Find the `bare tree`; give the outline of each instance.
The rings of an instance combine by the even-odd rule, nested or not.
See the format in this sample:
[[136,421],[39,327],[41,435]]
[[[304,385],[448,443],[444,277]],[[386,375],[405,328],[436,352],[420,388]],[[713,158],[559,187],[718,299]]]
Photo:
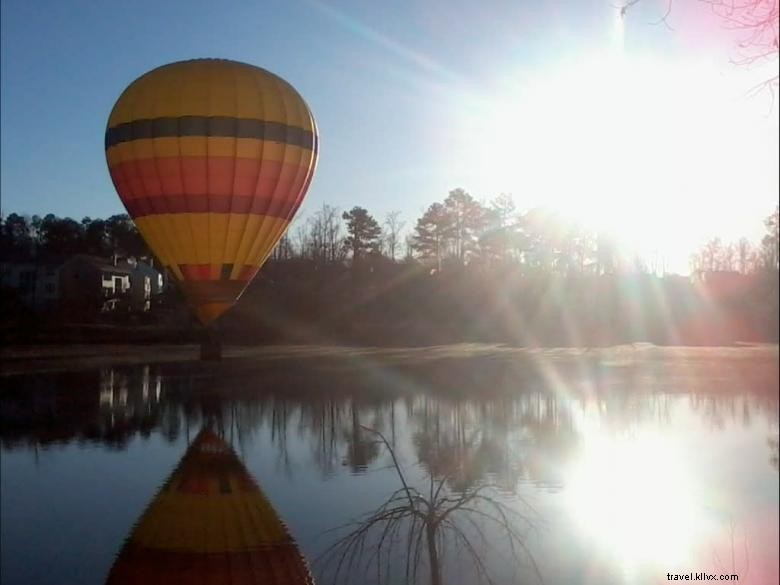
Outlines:
[[736,244],[730,243],[723,247],[719,266],[720,270],[729,271],[733,271],[736,270],[737,250]]
[[272,254],[272,259],[276,261],[285,261],[291,259],[293,256],[293,244],[290,235],[290,231],[288,228],[282,236],[274,248]]
[[497,259],[501,264],[505,264],[513,243],[519,232],[519,225],[515,214],[516,208],[511,194],[502,193],[491,201],[489,207],[485,211],[485,223],[487,228],[480,237],[480,248],[489,260],[493,258]]
[[775,212],[764,220],[764,224],[766,229],[766,235],[762,238],[761,245],[761,263],[763,268],[768,271],[777,271],[780,264],[779,259],[780,257],[778,247],[780,243],[780,216],[777,206]]
[[305,245],[306,252],[304,255],[319,263],[333,263],[343,261],[346,254],[343,244],[342,226],[341,215],[339,209],[326,204],[306,221],[306,231],[297,235],[301,237],[305,234],[305,241],[300,242]]
[[[762,60],[773,61],[778,59],[778,32],[780,20],[780,3],[776,0],[698,0],[702,5],[706,6],[722,20],[725,29],[737,32],[739,37],[733,62],[738,65],[751,65]],[[663,23],[671,29],[670,22],[674,0],[665,0],[662,14],[655,24]],[[753,90],[768,89],[773,92],[777,88],[780,77],[775,74],[759,84]],[[621,16],[625,17],[629,9],[643,0],[625,0],[620,7]]]
[[692,256],[691,263],[692,268],[697,271],[715,271],[721,269],[723,249],[723,245],[720,238],[716,237],[709,240],[705,243],[699,251]]
[[404,249],[405,247],[404,255],[404,261],[412,261],[414,258],[414,254],[416,243],[415,237],[411,234],[407,234],[404,240]]
[[[726,28],[739,32],[741,37],[738,43],[739,56],[735,59],[735,63],[749,65],[761,59],[776,59],[778,54],[778,23],[780,19],[779,5],[776,0],[700,0],[710,6],[711,10],[723,20]],[[777,84],[778,76],[774,77],[766,82]]]
[[295,229],[292,237],[294,249],[297,250],[298,255],[302,258],[308,258],[311,250],[311,236],[310,231],[311,223],[308,221],[303,221]]
[[400,244],[399,240],[401,231],[405,226],[405,222],[400,219],[400,211],[394,211],[388,213],[385,217],[383,225],[384,225],[384,239],[387,249],[387,253],[389,258],[394,261],[396,260],[396,252]]
[[428,473],[427,486],[422,490],[410,485],[391,445],[381,433],[367,427],[362,428],[375,435],[390,454],[400,485],[380,507],[356,521],[336,529],[349,531],[315,561],[322,566],[324,576],[338,582],[363,570],[365,575],[373,571],[379,583],[392,579],[392,571],[401,556],[405,584],[419,582],[422,567],[428,567],[428,582],[432,585],[444,584],[443,559],[447,548],[452,547],[459,553],[456,557],[470,560],[473,564],[477,580],[493,584],[492,578],[477,543],[488,546],[488,527],[498,529],[502,539],[509,547],[516,567],[525,556],[539,581],[543,581],[537,566],[525,543],[526,539],[520,528],[535,529],[531,519],[504,504],[491,494],[492,485],[482,484],[456,493],[447,488],[447,476],[436,478]]
[[736,246],[737,266],[738,271],[743,274],[748,274],[753,271],[755,259],[755,252],[753,244],[748,239],[743,237],[738,242]]

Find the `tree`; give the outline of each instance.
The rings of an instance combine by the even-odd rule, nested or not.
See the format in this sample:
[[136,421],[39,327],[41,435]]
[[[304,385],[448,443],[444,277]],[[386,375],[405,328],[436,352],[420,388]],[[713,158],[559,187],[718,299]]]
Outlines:
[[450,223],[455,255],[460,266],[465,264],[469,256],[473,254],[476,250],[479,235],[486,222],[486,209],[462,188],[451,190],[444,202],[444,207]]
[[721,264],[721,270],[732,271],[737,270],[737,246],[733,243],[728,243],[723,250]]
[[50,258],[75,254],[83,251],[84,231],[83,226],[71,218],[60,218],[52,214],[48,214],[42,219],[39,231],[39,237],[43,255]]
[[34,242],[32,227],[26,218],[15,213],[12,213],[2,220],[2,228],[0,232],[2,236],[2,255],[21,259],[27,259],[32,255]]
[[722,241],[718,236],[707,241],[698,252],[693,255],[691,261],[691,268],[695,271],[713,271],[720,270],[722,261],[723,247]]
[[287,228],[272,251],[272,259],[277,262],[291,259],[294,254],[293,244],[290,235],[290,231],[289,227]]
[[376,446],[384,446],[390,457],[390,468],[395,470],[399,482],[389,498],[376,509],[337,529],[342,534],[315,562],[321,569],[326,580],[338,582],[361,573],[364,579],[371,576],[375,582],[396,582],[402,574],[404,583],[419,583],[423,572],[427,568],[427,583],[438,585],[447,582],[443,560],[447,554],[457,554],[473,563],[473,580],[477,583],[494,583],[479,544],[486,545],[492,535],[508,545],[511,560],[515,565],[527,559],[540,582],[542,578],[538,567],[526,544],[527,532],[534,529],[534,509],[526,506],[520,509],[508,506],[497,496],[501,487],[484,481],[459,491],[448,489],[449,476],[427,473],[421,489],[410,483],[390,442],[379,432],[368,427],[361,428],[378,438]]
[[512,196],[502,193],[490,202],[490,207],[485,210],[485,224],[488,229],[481,235],[479,243],[481,249],[488,259],[497,259],[501,264],[505,263],[512,248],[519,234],[519,225],[515,217],[515,206]]
[[380,247],[381,228],[375,218],[368,213],[366,209],[357,206],[352,208],[349,212],[344,212],[341,218],[347,222],[347,231],[349,235],[345,238],[344,243],[352,255],[353,264],[359,263],[362,258],[369,252],[378,252]]
[[535,208],[528,211],[523,217],[523,225],[528,241],[528,263],[534,268],[544,271],[550,271],[556,268],[565,270],[570,260],[562,253],[565,249],[565,226],[559,217],[548,209],[542,208]]
[[111,253],[109,237],[106,222],[101,219],[97,219],[93,220],[88,217],[84,217],[81,222],[84,230],[84,246],[87,253],[101,256],[105,256]]
[[767,271],[778,271],[779,257],[778,246],[780,242],[780,236],[779,232],[780,224],[779,210],[776,206],[774,213],[769,216],[763,221],[766,229],[766,235],[762,238],[760,255],[762,267]]
[[[777,60],[779,47],[778,34],[780,19],[780,4],[775,0],[699,0],[702,5],[708,6],[712,12],[722,19],[725,28],[737,32],[740,38],[737,42],[737,55],[733,60],[735,64],[747,66],[762,60],[770,61]],[[780,77],[775,75],[761,82],[755,89],[768,88],[773,91],[777,87]],[[668,25],[673,6],[673,0],[666,0],[664,11],[658,22]],[[621,17],[625,17],[629,9],[642,0],[625,0],[620,8]]]
[[616,246],[613,238],[603,232],[598,232],[595,237],[595,245],[596,267],[598,275],[605,274],[614,274],[617,269],[618,261]]
[[309,231],[308,244],[310,251],[310,256],[315,262],[334,263],[342,261],[344,257],[343,237],[341,233],[342,225],[339,209],[326,204],[307,221]]
[[446,243],[451,233],[450,218],[444,206],[440,203],[433,203],[417,221],[413,238],[413,248],[422,258],[435,260],[438,269],[441,270],[441,266]]
[[752,243],[748,239],[743,237],[738,242],[736,246],[737,266],[738,271],[743,274],[748,274],[754,271],[755,255],[755,251]]
[[310,229],[311,221],[307,220],[298,224],[295,229],[292,236],[294,249],[297,250],[297,254],[302,258],[308,258],[311,250],[311,240]]
[[400,211],[394,211],[387,214],[384,221],[384,238],[387,248],[388,256],[392,261],[396,261],[396,252],[399,246],[400,231],[405,227],[405,222],[400,220]]
[[112,251],[116,253],[135,256],[150,256],[151,252],[131,219],[125,214],[120,214],[109,217],[106,221],[106,228]]
[[407,234],[404,239],[404,261],[408,263],[414,262],[415,242],[416,244],[415,236],[412,234]]
[[591,231],[581,226],[574,225],[569,229],[567,240],[567,250],[570,255],[570,266],[580,272],[584,272],[588,267],[592,265],[597,256],[597,242],[596,235]]

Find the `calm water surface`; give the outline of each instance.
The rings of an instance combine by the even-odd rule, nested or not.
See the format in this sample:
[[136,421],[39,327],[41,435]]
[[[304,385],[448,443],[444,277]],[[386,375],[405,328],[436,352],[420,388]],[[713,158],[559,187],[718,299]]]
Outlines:
[[[490,579],[496,583],[667,583],[667,573],[738,574],[740,583],[778,584],[778,408],[776,380],[757,385],[749,380],[667,380],[658,384],[606,372],[596,379],[575,369],[505,385],[502,390],[475,387],[465,392],[397,376],[377,390],[376,373],[350,374],[326,369],[273,374],[191,374],[154,365],[65,374],[6,378],[0,401],[2,429],[2,584],[103,584],[140,518],[204,428],[231,448],[288,528],[318,583],[423,583],[473,583]],[[164,528],[173,535],[186,520],[170,515]]]

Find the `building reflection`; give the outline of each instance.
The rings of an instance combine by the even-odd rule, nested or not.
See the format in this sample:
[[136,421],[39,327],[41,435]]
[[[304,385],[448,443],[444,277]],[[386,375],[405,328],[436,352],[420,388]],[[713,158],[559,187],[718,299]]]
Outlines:
[[70,442],[97,442],[122,450],[134,435],[149,436],[159,425],[161,407],[163,403],[162,378],[159,371],[148,366],[140,367],[110,368],[78,373],[66,373],[13,379],[0,395],[0,438],[5,448],[29,446],[39,447]]
[[307,564],[277,513],[230,446],[208,427],[204,427],[194,439],[176,469],[138,521],[124,545],[109,573],[106,583],[110,585],[141,584],[237,584],[296,585],[313,583]]

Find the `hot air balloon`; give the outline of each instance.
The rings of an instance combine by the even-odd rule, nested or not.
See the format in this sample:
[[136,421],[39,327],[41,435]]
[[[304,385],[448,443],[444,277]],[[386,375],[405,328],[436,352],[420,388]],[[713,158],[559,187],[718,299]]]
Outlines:
[[316,123],[305,101],[289,83],[268,71],[251,65],[227,60],[201,59],[163,65],[134,80],[119,97],[110,115],[105,136],[106,159],[116,191],[150,248],[174,276],[202,324],[209,325],[235,303],[280,239],[303,200],[314,173],[319,148]]
[[117,557],[106,580],[107,585],[199,584],[246,585],[312,585],[313,581],[307,564],[279,516],[229,445],[208,428],[204,428],[190,446],[176,469],[141,517]]

